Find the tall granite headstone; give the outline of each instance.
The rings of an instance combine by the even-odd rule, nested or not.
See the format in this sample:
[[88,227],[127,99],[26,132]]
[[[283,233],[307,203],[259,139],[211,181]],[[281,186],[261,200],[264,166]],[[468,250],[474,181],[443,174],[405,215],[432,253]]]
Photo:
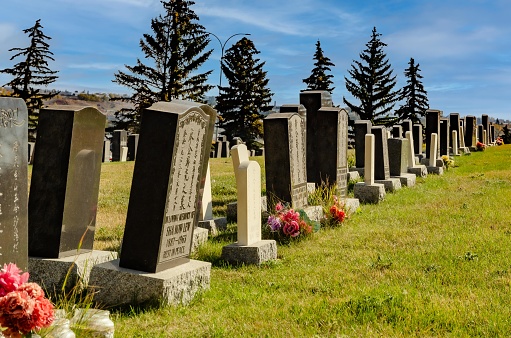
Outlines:
[[465,138],[465,146],[468,147],[475,147],[477,142],[476,136],[477,130],[476,116],[466,116],[465,119],[465,132],[464,130]]
[[[457,139],[456,142],[459,146],[461,144],[460,141],[459,129],[460,125],[460,117],[458,113],[453,113],[449,114],[449,122],[450,126],[449,135],[453,136],[452,132],[456,130],[457,135]],[[453,143],[452,136],[449,141],[449,146],[453,148]],[[454,153],[454,148],[453,151]]]
[[482,114],[482,118],[481,119],[483,127],[483,130],[486,131],[486,137],[482,142],[486,144],[490,143],[489,142],[490,128],[489,116],[485,114]]
[[104,131],[106,116],[95,108],[72,106],[52,106],[51,108],[41,109],[39,117],[35,151],[28,206],[29,226],[29,255],[33,257],[48,258],[61,258],[91,251],[93,246],[102,158]]
[[314,167],[316,164],[315,158],[318,152],[317,144],[316,143],[322,135],[322,131],[318,127],[319,120],[316,115],[319,109],[323,107],[332,107],[332,101],[331,94],[327,91],[302,91],[300,94],[300,104],[305,107],[307,116],[306,119],[306,156],[308,160],[307,163],[307,182],[314,182],[313,174],[315,171]]
[[371,129],[372,125],[370,120],[358,120],[354,122],[355,145],[355,152],[356,168],[364,168],[365,162],[364,164],[365,157],[364,153],[365,149],[365,135],[371,133]]
[[[426,110],[426,129],[425,133],[426,151],[427,157],[430,153],[431,139],[431,134],[436,133],[438,138],[440,134],[440,124],[441,110]],[[437,154],[440,149],[439,142],[437,142]]]
[[488,142],[493,143],[496,141],[495,134],[495,126],[492,124],[490,124],[490,141]]
[[389,159],[388,152],[388,134],[386,129],[382,126],[374,126],[371,128],[371,132],[375,137],[375,142],[374,177],[375,180],[388,180],[390,177]]
[[484,126],[482,124],[478,124],[480,125],[477,125],[477,140],[482,143],[485,143],[484,136]]
[[128,146],[127,159],[129,161],[135,161],[136,159],[137,150],[138,146],[139,134],[132,134],[127,136],[127,148]]
[[414,150],[415,154],[420,155],[423,153],[423,142],[424,144],[423,138],[422,125],[420,124],[414,124],[413,126],[413,130]]
[[123,147],[127,147],[127,131],[123,130],[114,130],[113,133],[112,142],[111,147],[112,145],[112,160],[113,162],[117,161],[121,161],[122,157],[122,153]]
[[406,132],[408,131],[412,132],[413,130],[413,124],[412,120],[404,120],[401,122],[402,130],[402,138],[406,138]]
[[299,115],[294,113],[275,113],[269,115],[263,120],[264,130],[266,188],[268,200],[271,204],[273,197],[291,204],[293,208],[301,208],[307,206],[306,144],[305,140],[306,136],[305,120]]
[[403,130],[402,126],[400,125],[394,125],[392,128],[391,135],[392,133],[392,138],[402,138]]
[[24,270],[28,268],[28,245],[27,215],[28,181],[27,177],[28,171],[28,114],[26,105],[23,99],[15,98],[0,97],[0,265],[14,263]]
[[398,138],[392,138],[387,140],[388,148],[389,166],[389,170],[390,176],[400,176],[408,172],[408,155],[409,143],[408,139]]
[[194,228],[198,221],[200,206],[205,179],[216,112],[208,106],[189,101],[174,100],[170,102],[157,102],[144,111],[139,137],[137,160],[135,164],[119,267],[154,273],[159,272],[189,262]]
[[449,155],[449,148],[450,132],[449,119],[447,118],[441,118],[440,123],[440,156],[445,155]]

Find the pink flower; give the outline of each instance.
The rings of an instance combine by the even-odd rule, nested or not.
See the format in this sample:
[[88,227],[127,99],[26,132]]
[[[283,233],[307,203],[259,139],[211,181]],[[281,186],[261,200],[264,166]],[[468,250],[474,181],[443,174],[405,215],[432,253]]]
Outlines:
[[284,234],[289,236],[291,237],[295,237],[299,235],[300,233],[299,229],[300,230],[298,222],[293,220],[294,221],[286,222],[284,225],[282,229]]
[[283,206],[281,202],[279,202],[275,205],[275,209],[277,212],[281,212],[279,211],[283,210]]
[[4,264],[4,268],[0,270],[0,297],[4,296],[8,293],[16,290],[19,286],[28,281],[29,275],[27,272],[20,274],[22,272],[14,263]]

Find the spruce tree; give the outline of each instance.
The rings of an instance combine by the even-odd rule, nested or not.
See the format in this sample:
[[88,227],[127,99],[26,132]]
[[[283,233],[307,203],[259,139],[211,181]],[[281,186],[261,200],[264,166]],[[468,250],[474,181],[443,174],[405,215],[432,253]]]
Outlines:
[[332,93],[335,88],[336,87],[332,87],[333,83],[332,79],[333,75],[326,73],[331,71],[331,67],[335,66],[330,60],[329,58],[325,56],[318,40],[316,44],[316,51],[313,58],[316,61],[312,70],[311,75],[307,78],[302,80],[307,86],[307,90],[324,90]]
[[347,91],[354,97],[360,101],[358,105],[350,102],[345,98],[342,99],[347,106],[363,120],[370,120],[374,125],[382,124],[388,126],[392,125],[396,119],[390,115],[394,107],[395,103],[398,99],[399,91],[394,90],[396,83],[396,76],[393,76],[393,72],[391,66],[383,49],[387,45],[380,40],[381,33],[377,33],[375,26],[372,31],[371,40],[366,44],[366,48],[359,54],[361,61],[355,61],[348,72],[353,80],[351,80],[345,77]]
[[114,82],[132,89],[134,93],[128,98],[117,98],[134,104],[134,109],[123,109],[115,114],[117,119],[116,127],[135,131],[139,129],[140,119],[140,113],[155,102],[160,101],[170,101],[174,99],[182,99],[203,102],[205,97],[205,93],[214,87],[205,83],[212,70],[202,73],[196,71],[209,57],[213,50],[204,51],[210,41],[209,36],[204,27],[198,23],[199,18],[191,8],[193,1],[179,0],[161,1],[165,13],[151,20],[152,34],[144,34],[139,43],[146,60],[150,60],[151,64],[145,64],[138,58],[135,66],[124,65],[129,72],[118,71],[115,75]]
[[421,81],[422,77],[420,73],[419,63],[415,65],[414,59],[410,57],[409,66],[404,73],[407,78],[407,85],[402,88],[399,98],[400,101],[404,100],[405,102],[396,112],[398,119],[402,121],[407,119],[412,120],[413,123],[421,123],[421,117],[424,117],[426,111],[429,107],[427,93]]
[[40,109],[44,106],[44,101],[50,99],[58,94],[56,90],[41,92],[40,86],[46,87],[50,84],[56,81],[58,71],[52,71],[48,65],[48,60],[54,61],[53,54],[49,49],[49,44],[45,41],[52,39],[43,33],[43,27],[38,19],[32,27],[22,31],[30,37],[30,45],[25,48],[12,48],[8,50],[11,52],[16,52],[9,60],[21,57],[23,60],[13,66],[15,67],[0,70],[1,73],[9,74],[13,76],[13,80],[4,85],[12,88],[13,92],[10,96],[21,98],[25,101],[28,111],[28,126],[30,131],[31,139],[33,138],[33,133],[36,129]]
[[260,53],[255,47],[252,41],[246,38],[242,38],[227,50],[222,61],[222,70],[229,84],[225,87],[220,87],[220,93],[217,99],[216,109],[220,117],[220,127],[225,130],[225,134],[231,141],[233,137],[240,137],[246,144],[249,149],[253,149],[257,147],[256,139],[262,135],[262,112],[270,111],[272,94],[267,87],[269,81],[266,77],[267,72],[263,71],[264,62],[254,56]]

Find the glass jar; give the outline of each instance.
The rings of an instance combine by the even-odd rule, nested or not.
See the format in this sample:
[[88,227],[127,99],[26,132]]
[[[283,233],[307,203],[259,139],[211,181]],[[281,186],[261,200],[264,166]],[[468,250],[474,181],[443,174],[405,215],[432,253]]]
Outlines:
[[82,333],[88,337],[95,338],[114,338],[114,324],[109,317],[109,311],[96,309],[76,309],[73,317],[71,320],[71,325],[76,333]]

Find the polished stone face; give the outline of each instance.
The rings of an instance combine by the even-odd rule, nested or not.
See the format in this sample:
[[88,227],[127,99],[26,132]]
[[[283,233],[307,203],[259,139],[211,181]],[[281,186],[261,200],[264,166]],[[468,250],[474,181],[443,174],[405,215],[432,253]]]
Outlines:
[[17,264],[23,270],[28,269],[27,226],[27,199],[28,195],[27,180],[28,143],[28,115],[26,105],[22,99],[10,98],[0,98],[0,265],[12,262]]
[[92,251],[93,244],[104,138],[105,115],[91,107],[56,106],[49,109],[42,109],[40,113],[29,199],[29,255],[34,257],[59,258],[73,255],[79,252]]
[[375,136],[375,149],[374,168],[375,166],[374,176],[375,180],[388,180],[390,177],[389,161],[387,139],[388,141],[388,135],[387,131],[384,127],[380,126],[372,126],[371,131]]

